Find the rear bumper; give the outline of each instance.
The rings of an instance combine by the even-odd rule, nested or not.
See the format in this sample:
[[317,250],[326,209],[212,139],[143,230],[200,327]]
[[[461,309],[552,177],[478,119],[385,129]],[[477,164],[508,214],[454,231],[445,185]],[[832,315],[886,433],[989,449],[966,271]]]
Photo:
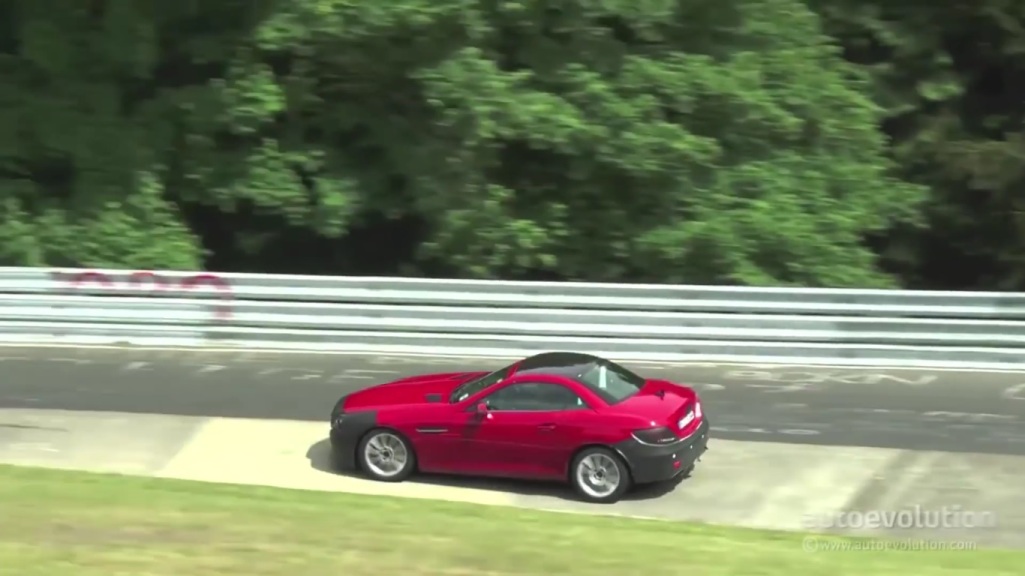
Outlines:
[[706,417],[691,435],[672,444],[661,446],[643,444],[634,439],[618,443],[615,447],[626,460],[635,483],[640,484],[668,481],[689,470],[700,457],[706,452],[709,435],[709,422]]

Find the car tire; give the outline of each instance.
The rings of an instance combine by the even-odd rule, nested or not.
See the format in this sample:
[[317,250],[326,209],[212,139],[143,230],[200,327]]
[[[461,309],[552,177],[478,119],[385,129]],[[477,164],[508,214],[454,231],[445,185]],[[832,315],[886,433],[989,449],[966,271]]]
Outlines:
[[416,468],[416,457],[412,444],[401,434],[393,430],[380,428],[369,431],[360,441],[357,451],[357,461],[363,474],[375,480],[389,482],[399,482],[407,479],[413,474]]
[[[575,491],[583,500],[594,503],[609,504],[619,501],[631,489],[632,479],[629,470],[624,460],[613,450],[601,447],[591,447],[580,451],[572,461],[569,472],[569,480]],[[614,480],[613,474],[616,478],[614,487],[608,484]]]

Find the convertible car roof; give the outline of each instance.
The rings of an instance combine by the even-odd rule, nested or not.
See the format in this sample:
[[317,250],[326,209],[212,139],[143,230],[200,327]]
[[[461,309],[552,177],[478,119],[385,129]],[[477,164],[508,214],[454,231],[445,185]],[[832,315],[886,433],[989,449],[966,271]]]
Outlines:
[[599,357],[581,353],[569,352],[545,352],[522,360],[518,366],[516,372],[518,374],[528,373],[558,375],[572,377],[579,375],[586,367],[600,361]]

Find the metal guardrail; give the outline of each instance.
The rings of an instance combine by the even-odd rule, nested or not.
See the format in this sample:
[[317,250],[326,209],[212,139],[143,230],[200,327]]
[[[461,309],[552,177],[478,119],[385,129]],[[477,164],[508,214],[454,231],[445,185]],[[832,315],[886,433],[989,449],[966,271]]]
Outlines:
[[508,282],[390,278],[360,278],[99,270],[0,268],[0,338],[8,342],[211,346],[407,353],[514,355],[540,350],[565,349],[604,354],[624,360],[687,361],[730,361],[1025,368],[1025,294],[868,290],[847,290]]

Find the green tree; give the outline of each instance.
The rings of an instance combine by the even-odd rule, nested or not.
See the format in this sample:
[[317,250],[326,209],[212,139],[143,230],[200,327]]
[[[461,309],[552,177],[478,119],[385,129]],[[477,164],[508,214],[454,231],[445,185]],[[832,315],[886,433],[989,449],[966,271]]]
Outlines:
[[885,129],[893,140],[892,155],[905,178],[928,186],[932,191],[924,210],[926,227],[896,226],[881,243],[887,264],[913,286],[970,289],[1025,289],[1025,161],[1022,151],[1025,104],[1025,4],[1011,0],[985,0],[974,3],[903,3],[845,0],[815,0],[810,4],[823,16],[827,29],[843,43],[847,59],[872,75],[875,99],[886,111]]
[[487,277],[546,272],[569,278],[815,285],[886,285],[890,279],[878,273],[862,238],[898,220],[912,218],[922,190],[889,178],[884,142],[876,127],[880,112],[862,92],[863,85],[821,32],[817,17],[798,1],[727,2],[711,7],[670,2],[533,3],[406,0],[389,4],[296,2],[266,20],[257,32],[264,60],[283,54],[310,53],[311,101],[324,131],[336,126],[335,142],[346,141],[338,160],[359,158],[346,169],[357,177],[366,206],[385,211],[411,211],[428,224],[424,253],[461,274]]
[[[27,265],[72,265],[189,268],[201,262],[199,244],[182,221],[179,208],[163,198],[166,187],[160,158],[155,155],[145,111],[124,110],[124,95],[131,85],[148,81],[153,75],[154,42],[152,24],[131,13],[110,10],[104,18],[94,18],[84,2],[65,5],[54,11],[48,3],[8,2],[0,10],[0,69],[4,78],[0,91],[0,263]],[[112,7],[129,8],[127,3],[112,3]]]
[[[901,221],[913,221],[922,190],[893,179],[878,126],[881,110],[866,96],[864,84],[823,33],[817,16],[798,0],[729,0],[714,4],[670,1],[534,2],[449,0],[384,2],[211,0],[204,3],[110,3],[101,15],[77,6],[58,13],[21,1],[7,37],[18,39],[4,65],[20,72],[4,100],[35,115],[10,114],[0,134],[0,167],[10,193],[1,231],[8,262],[177,267],[196,265],[202,256],[190,226],[208,239],[220,232],[225,249],[265,256],[299,236],[353,245],[353,230],[390,220],[408,228],[414,269],[472,276],[817,285],[889,285],[893,280],[878,271],[864,239]],[[327,268],[324,257],[308,257],[321,273],[352,272]],[[46,158],[65,168],[43,179]]]
[[[0,262],[6,264],[184,268],[201,268],[205,254],[193,229],[199,224],[216,229],[235,213],[267,213],[277,217],[268,227],[302,226],[337,237],[346,212],[335,190],[346,178],[326,179],[302,171],[325,154],[323,146],[307,151],[311,143],[289,140],[285,131],[268,137],[258,134],[260,126],[287,111],[283,92],[268,63],[253,60],[253,30],[268,3],[223,0],[200,4],[126,2],[78,3],[54,10],[46,3],[26,1],[6,4],[0,61],[8,80],[0,86],[0,190]],[[207,221],[196,223],[195,214],[207,215]]]

